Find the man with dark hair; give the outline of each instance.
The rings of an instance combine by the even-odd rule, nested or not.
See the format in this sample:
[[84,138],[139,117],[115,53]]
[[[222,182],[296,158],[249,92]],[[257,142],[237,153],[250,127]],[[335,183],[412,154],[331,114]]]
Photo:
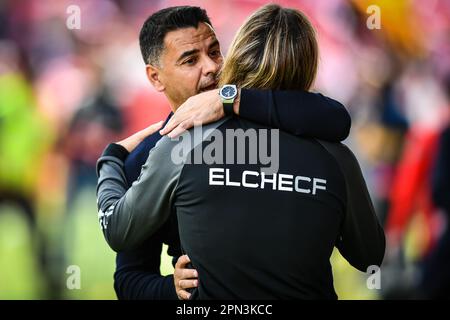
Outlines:
[[160,10],[148,18],[141,29],[139,37],[141,53],[145,63],[151,65],[159,65],[159,59],[161,54],[164,49],[164,39],[167,33],[178,29],[192,27],[197,28],[199,22],[205,23],[211,26],[212,25],[208,16],[205,10],[197,7],[183,6],[185,7],[173,7]]
[[[193,119],[198,123],[209,123],[225,116],[223,101],[216,92],[217,76],[223,61],[219,43],[205,11],[197,7],[182,6],[164,9],[152,15],[145,21],[140,34],[140,44],[148,78],[157,91],[164,92],[175,114],[170,122],[161,133],[168,134],[189,128],[194,124]],[[99,217],[106,239],[112,248],[118,252],[114,286],[119,299],[189,299],[189,294],[185,289],[197,286],[194,270],[185,269],[188,259],[184,256],[177,265],[175,280],[173,276],[161,277],[159,269],[162,243],[168,244],[168,253],[176,259],[182,254],[178,232],[177,219],[175,213],[151,236],[143,242],[136,242],[131,250],[127,250],[115,245],[109,236],[114,230],[108,229],[115,223],[109,224],[114,217],[114,203],[108,200],[105,204],[99,197]],[[340,141],[347,137],[350,127],[350,118],[344,107],[338,102],[322,95],[303,91],[247,90],[242,89],[231,103],[232,108],[227,110],[235,115],[270,127],[279,128],[297,135],[310,136],[330,141]],[[99,175],[98,188],[98,196],[102,192],[105,180],[102,164],[109,160],[124,168],[127,184],[121,187],[127,190],[138,177],[150,151],[161,137],[153,126],[126,139],[131,149],[127,150],[114,143],[108,146],[98,164],[97,171]]]

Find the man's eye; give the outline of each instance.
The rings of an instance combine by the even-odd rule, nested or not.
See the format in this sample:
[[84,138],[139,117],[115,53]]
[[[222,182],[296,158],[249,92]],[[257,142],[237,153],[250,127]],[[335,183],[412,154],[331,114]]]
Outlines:
[[212,57],[216,57],[220,56],[220,50],[215,50],[211,52],[210,55]]
[[197,59],[195,58],[191,58],[187,60],[182,64],[192,65],[196,63]]

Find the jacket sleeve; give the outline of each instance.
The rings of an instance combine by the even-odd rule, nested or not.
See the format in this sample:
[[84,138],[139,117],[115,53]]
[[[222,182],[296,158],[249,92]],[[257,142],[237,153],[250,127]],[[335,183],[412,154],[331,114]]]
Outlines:
[[166,221],[170,214],[172,201],[182,164],[176,165],[171,162],[170,147],[166,147],[171,141],[167,138],[162,138],[150,152],[147,161],[143,166],[139,177],[128,190],[123,165],[124,156],[120,157],[120,150],[125,148],[115,144],[109,145],[97,163],[98,182],[97,187],[97,198],[99,213],[99,218],[105,238],[111,248],[117,252],[132,249],[156,232],[161,225]]
[[385,249],[385,238],[384,231],[378,220],[359,165],[356,158],[349,148],[342,144],[321,142],[322,145],[334,156],[338,163],[344,176],[346,189],[346,207],[345,216],[341,228],[341,233],[337,240],[336,246],[345,259],[354,267],[363,272],[367,272],[367,268],[372,265],[380,267],[384,257]]
[[[172,256],[175,261],[174,266],[181,253],[176,216],[172,213],[171,218],[153,235],[146,240],[135,250],[121,252],[117,253],[116,260],[116,269],[114,275],[114,289],[119,300],[178,300],[175,290],[173,275],[162,276],[160,270],[161,258],[161,254],[163,243],[168,245],[167,253]],[[124,162],[124,168],[128,183],[127,189],[132,186],[130,182],[134,182],[138,177],[150,151],[161,137],[159,134],[156,133],[144,139],[126,158]],[[124,152],[124,156],[129,152]]]
[[351,125],[351,118],[345,107],[337,101],[317,93],[302,91],[257,90],[253,89],[242,89],[240,103],[240,116],[252,121],[275,128],[281,129],[294,135],[311,137],[332,142],[338,142],[347,138],[349,134]]
[[116,270],[114,274],[114,288],[118,298],[121,300],[178,300],[175,290],[173,275],[161,276],[160,269],[161,258],[161,253],[164,234],[166,231],[164,226],[154,235],[149,238],[134,250],[119,252],[116,258]]
[[450,165],[449,167],[450,159],[450,128],[447,128],[441,135],[439,141],[437,153],[432,174],[432,179],[431,183],[432,187],[432,195],[434,203],[438,206],[444,210],[447,215],[450,215]]
[[116,270],[114,274],[114,289],[119,300],[178,300],[175,290],[173,275],[161,276],[160,269],[161,242],[155,244],[143,242],[148,245],[141,250],[126,251],[117,253],[116,262]]

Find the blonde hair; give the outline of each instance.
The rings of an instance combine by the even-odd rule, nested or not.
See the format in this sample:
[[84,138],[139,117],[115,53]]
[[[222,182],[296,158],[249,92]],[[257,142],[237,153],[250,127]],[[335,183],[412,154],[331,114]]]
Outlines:
[[306,16],[297,10],[284,8],[273,4],[262,7],[250,16],[238,31],[231,45],[220,76],[220,84],[235,84],[242,88],[277,89],[285,90],[292,89],[299,89],[308,90],[312,85],[316,76],[318,60],[318,48],[314,30]]

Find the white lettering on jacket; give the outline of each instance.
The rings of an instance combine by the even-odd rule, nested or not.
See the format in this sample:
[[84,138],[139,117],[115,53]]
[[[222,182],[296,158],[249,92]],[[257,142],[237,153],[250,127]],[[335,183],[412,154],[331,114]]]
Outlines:
[[251,188],[270,189],[280,191],[295,192],[316,195],[318,190],[322,190],[326,191],[326,186],[327,180],[315,177],[299,176],[301,175],[296,176],[289,174],[280,174],[275,173],[267,176],[264,172],[260,172],[247,170],[243,171],[239,180],[233,181],[230,177],[230,169],[220,168],[209,168],[209,185],[236,187]]

